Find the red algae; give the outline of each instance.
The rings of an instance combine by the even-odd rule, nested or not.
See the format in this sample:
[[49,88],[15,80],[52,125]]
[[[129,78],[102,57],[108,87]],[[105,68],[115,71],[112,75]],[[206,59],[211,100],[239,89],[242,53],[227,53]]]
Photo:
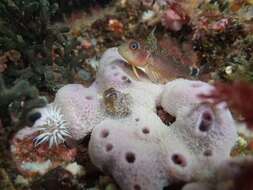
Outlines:
[[31,134],[22,139],[16,138],[14,137],[11,144],[12,148],[12,156],[16,164],[16,166],[21,173],[26,176],[33,176],[38,174],[38,172],[26,170],[21,166],[27,163],[32,163],[41,164],[50,160],[52,164],[50,167],[50,169],[56,168],[58,166],[63,164],[63,163],[72,161],[75,159],[77,152],[75,148],[71,148],[71,149],[68,148],[63,144],[49,148],[47,143],[42,144],[39,146],[35,147],[33,141],[34,138],[38,135],[37,132],[35,132]]

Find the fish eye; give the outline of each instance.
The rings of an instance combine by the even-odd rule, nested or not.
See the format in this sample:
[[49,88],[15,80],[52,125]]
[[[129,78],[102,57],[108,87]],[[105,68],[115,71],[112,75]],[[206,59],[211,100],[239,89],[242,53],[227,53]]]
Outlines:
[[140,44],[138,42],[134,41],[135,42],[131,42],[129,47],[131,48],[129,49],[135,50],[140,48]]

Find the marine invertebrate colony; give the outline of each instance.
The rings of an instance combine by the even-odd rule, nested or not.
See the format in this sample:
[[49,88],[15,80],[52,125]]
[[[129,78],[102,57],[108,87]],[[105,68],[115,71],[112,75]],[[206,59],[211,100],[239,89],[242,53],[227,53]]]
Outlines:
[[[203,82],[179,79],[170,82],[165,85],[158,85],[145,81],[136,81],[121,68],[122,58],[115,47],[105,52],[101,59],[96,81],[88,88],[75,84],[66,85],[58,91],[53,104],[61,109],[62,119],[68,123],[67,127],[73,138],[77,140],[83,138],[91,132],[91,138],[89,144],[89,154],[93,163],[100,169],[111,174],[123,190],[142,189],[149,190],[161,190],[166,186],[178,181],[190,182],[212,178],[215,169],[222,162],[228,158],[230,151],[236,140],[236,132],[233,119],[229,110],[221,103],[214,106],[203,101],[198,95],[203,93],[212,91],[213,86]],[[157,114],[157,107],[161,107],[168,114],[176,118],[174,122],[169,126],[163,122]],[[46,108],[38,110],[43,116],[36,121],[33,127],[36,131],[45,116]],[[130,101],[125,106],[123,111],[118,109],[118,104]]]

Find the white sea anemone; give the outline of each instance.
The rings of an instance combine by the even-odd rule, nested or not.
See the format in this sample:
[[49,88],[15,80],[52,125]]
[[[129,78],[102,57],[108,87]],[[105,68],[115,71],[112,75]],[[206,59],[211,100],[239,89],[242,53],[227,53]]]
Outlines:
[[37,127],[37,128],[40,133],[35,139],[34,137],[34,142],[35,146],[48,142],[49,143],[49,147],[50,149],[53,145],[57,146],[65,141],[66,137],[71,137],[71,133],[70,133],[68,128],[67,123],[63,118],[63,116],[59,108],[51,103],[46,109],[43,113],[44,116],[40,122],[42,124]]

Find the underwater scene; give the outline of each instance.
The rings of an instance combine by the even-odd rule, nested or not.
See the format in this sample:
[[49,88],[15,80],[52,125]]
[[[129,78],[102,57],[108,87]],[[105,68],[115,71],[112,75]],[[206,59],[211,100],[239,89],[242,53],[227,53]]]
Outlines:
[[0,190],[253,190],[253,0],[0,0]]

